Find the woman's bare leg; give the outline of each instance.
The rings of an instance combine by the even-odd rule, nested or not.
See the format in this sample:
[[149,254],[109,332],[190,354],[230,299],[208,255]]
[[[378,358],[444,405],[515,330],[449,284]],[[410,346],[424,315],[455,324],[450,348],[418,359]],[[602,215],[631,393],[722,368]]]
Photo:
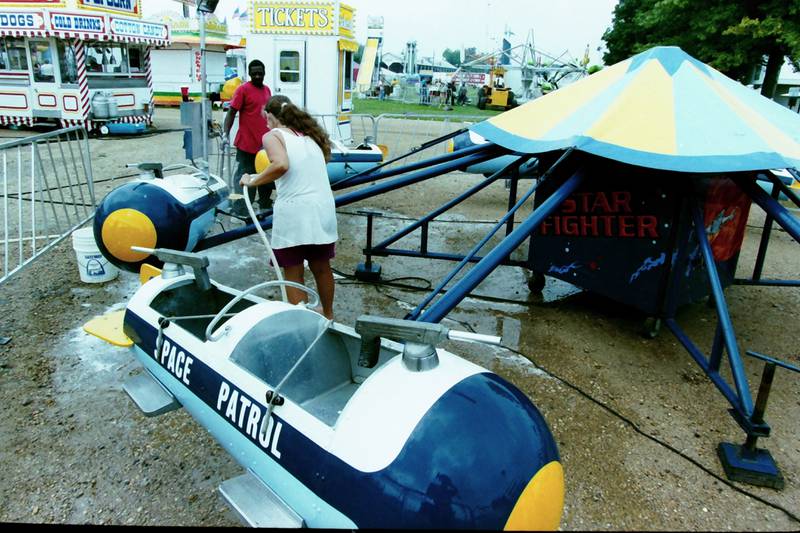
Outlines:
[[[283,268],[284,278],[288,281],[299,283],[304,285],[304,264],[300,264]],[[307,294],[303,291],[294,287],[286,286],[286,290],[289,303],[294,304],[307,301]]]
[[322,306],[322,314],[329,319],[333,320],[333,304],[335,284],[331,267],[328,259],[321,260],[309,261],[309,267],[314,277]]

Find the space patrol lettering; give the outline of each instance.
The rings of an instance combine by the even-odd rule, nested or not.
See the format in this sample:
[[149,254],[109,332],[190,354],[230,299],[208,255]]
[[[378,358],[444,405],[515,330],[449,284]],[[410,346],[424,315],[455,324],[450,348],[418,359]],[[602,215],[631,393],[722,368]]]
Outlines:
[[154,359],[163,367],[165,368],[186,385],[190,385],[189,376],[191,372],[191,366],[194,361],[192,357],[186,354],[183,350],[172,344],[165,338],[162,345],[161,353],[159,354],[156,347],[153,354]]
[[262,407],[248,398],[237,389],[223,380],[220,385],[216,405],[216,410],[263,448],[279,460],[282,454],[278,449],[278,443],[282,427],[282,422],[276,422],[272,415],[267,422],[267,428],[265,432],[260,431],[261,423],[264,412]]
[[590,191],[574,193],[564,201],[558,213],[545,219],[540,228],[540,235],[590,237],[656,238],[658,238],[658,220],[656,216],[631,213],[631,191]]

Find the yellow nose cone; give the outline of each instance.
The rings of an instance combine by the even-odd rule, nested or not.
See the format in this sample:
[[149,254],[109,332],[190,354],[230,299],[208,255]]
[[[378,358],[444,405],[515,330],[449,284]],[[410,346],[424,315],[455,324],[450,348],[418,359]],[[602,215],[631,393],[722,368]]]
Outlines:
[[138,262],[148,257],[148,253],[131,250],[131,246],[137,246],[149,248],[155,248],[157,237],[156,229],[152,221],[144,214],[134,209],[124,208],[112,212],[103,223],[101,231],[102,242],[108,251],[119,260],[130,263]]
[[557,461],[552,461],[540,469],[530,481],[518,499],[504,529],[514,531],[554,531],[559,527],[563,510],[564,498],[564,481],[562,465]]
[[260,173],[270,165],[270,161],[265,150],[261,149],[256,155],[255,161],[255,165],[256,173],[260,174]]

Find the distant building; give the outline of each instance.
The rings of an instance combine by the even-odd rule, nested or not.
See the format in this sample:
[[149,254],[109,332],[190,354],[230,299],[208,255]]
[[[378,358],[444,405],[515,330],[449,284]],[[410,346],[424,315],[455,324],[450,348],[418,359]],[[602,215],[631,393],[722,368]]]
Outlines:
[[[783,65],[779,74],[778,81],[773,99],[776,102],[794,111],[800,113],[800,72],[796,72],[788,61]],[[756,89],[760,89],[763,84],[766,67],[762,67],[758,76],[751,85]]]
[[416,64],[416,73],[422,74],[445,73],[452,73],[456,71],[457,67],[442,59],[430,57],[418,57]]
[[389,52],[384,52],[382,56],[382,60],[381,67],[395,73],[399,74],[404,73],[405,69],[405,63],[404,59],[402,55],[396,54]]

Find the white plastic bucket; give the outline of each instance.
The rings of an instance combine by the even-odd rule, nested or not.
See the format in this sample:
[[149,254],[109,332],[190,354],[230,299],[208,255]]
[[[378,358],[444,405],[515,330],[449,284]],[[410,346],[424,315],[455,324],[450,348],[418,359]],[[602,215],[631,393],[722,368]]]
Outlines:
[[119,272],[118,268],[107,260],[101,253],[96,244],[93,233],[93,228],[89,227],[76,230],[72,234],[73,247],[76,253],[81,281],[89,283],[102,283],[116,278]]

